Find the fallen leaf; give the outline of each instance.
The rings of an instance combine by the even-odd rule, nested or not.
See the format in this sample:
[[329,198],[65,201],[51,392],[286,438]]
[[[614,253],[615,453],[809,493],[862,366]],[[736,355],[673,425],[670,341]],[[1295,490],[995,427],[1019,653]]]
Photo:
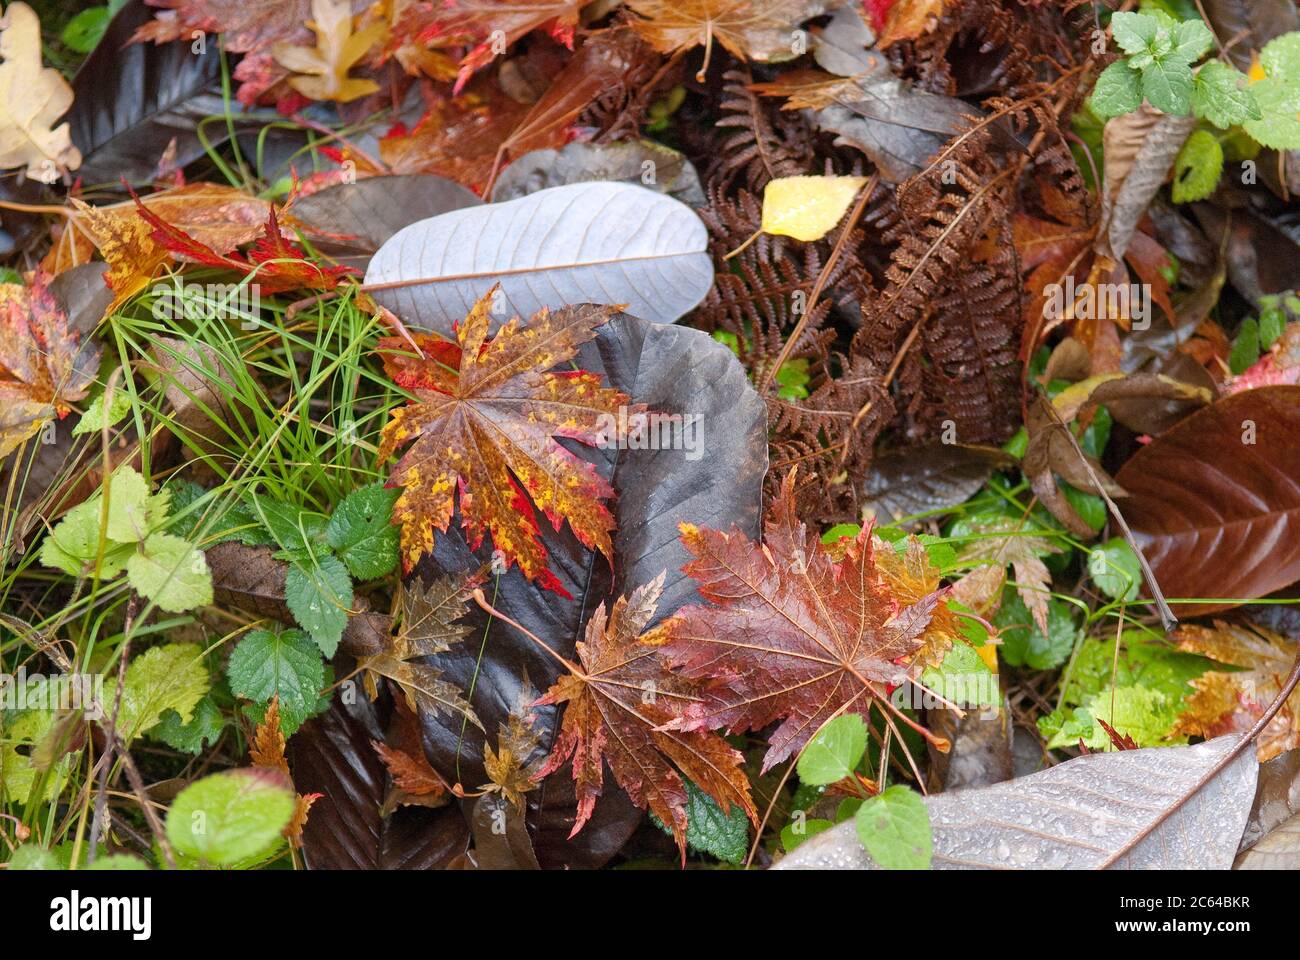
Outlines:
[[703,81],[715,39],[731,54],[741,60],[782,60],[791,58],[791,33],[803,23],[841,5],[842,0],[629,0],[628,6],[637,16],[631,25],[661,53],[672,53],[704,45],[706,54],[696,79]]
[[[1199,781],[1238,743],[1238,737],[1225,737],[1188,747],[1162,747],[1092,754],[995,786],[941,793],[925,798],[933,828],[934,869],[1227,869],[1232,863],[1252,805],[1259,766],[1251,752],[1246,750],[1203,787]],[[806,841],[779,863],[777,869],[872,869],[876,866],[861,847],[851,820]]]
[[770,737],[762,772],[797,753],[826,721],[845,710],[866,713],[871,704],[881,705],[888,687],[900,683],[909,674],[905,662],[936,642],[927,632],[942,595],[937,592],[913,599],[923,586],[919,580],[905,598],[895,595],[877,562],[877,552],[887,548],[873,543],[868,528],[847,545],[842,561],[833,561],[826,546],[795,515],[793,474],[784,479],[782,496],[772,505],[761,545],[737,530],[723,532],[682,524],[682,541],[694,558],[685,566],[709,604],[685,606],[665,625],[664,642],[675,667],[703,684],[701,700],[688,706],[672,727],[687,730],[726,728],[734,733],[782,721]]
[[372,699],[378,695],[378,677],[386,677],[399,685],[411,710],[422,709],[429,712],[455,712],[481,728],[480,723],[458,687],[442,678],[440,670],[423,662],[423,658],[445,652],[468,635],[471,627],[458,621],[464,616],[466,603],[476,585],[471,581],[443,578],[425,586],[415,577],[404,582],[400,602],[402,625],[382,651],[359,659],[358,667],[365,672],[365,685]]
[[533,725],[531,706],[539,697],[525,673],[520,682],[518,703],[510,710],[507,722],[499,724],[496,749],[484,742],[483,764],[491,782],[479,788],[489,792],[498,792],[516,807],[523,808],[524,794],[535,788],[547,756],[542,751],[540,737]]
[[84,340],[70,329],[66,315],[51,293],[42,274],[38,273],[31,288],[16,284],[0,284],[0,458],[5,457],[56,417],[61,419],[71,411],[70,404],[85,397],[98,367],[100,348],[88,335]]
[[[706,251],[707,230],[695,212],[675,199],[640,186],[623,183],[590,182],[545,189],[511,201],[456,210],[413,224],[398,232],[376,252],[366,272],[364,289],[406,322],[422,324],[444,334],[497,283],[502,296],[496,321],[515,312],[527,316],[544,308],[557,309],[580,303],[619,305],[633,315],[659,322],[673,322],[697,305],[708,292],[713,279],[712,261]],[[474,243],[461,242],[466,235],[475,237]]]
[[765,186],[761,229],[768,234],[789,236],[802,241],[818,241],[840,222],[868,178],[847,176],[798,176],[773,179]]
[[697,730],[688,732],[662,729],[683,707],[695,701],[694,685],[669,671],[663,654],[656,647],[662,635],[641,636],[654,617],[664,584],[664,574],[615,601],[609,611],[599,606],[588,622],[584,641],[576,645],[582,668],[561,677],[536,704],[566,704],[558,738],[538,777],[549,775],[570,760],[579,802],[573,835],[586,823],[602,790],[604,763],[608,763],[616,781],[639,807],[647,808],[670,827],[685,860],[687,792],[682,777],[687,777],[728,811],[737,805],[758,822],[741,756],[722,737]]
[[312,0],[312,17],[306,24],[317,36],[315,47],[304,47],[282,42],[272,46],[272,54],[280,64],[294,73],[287,81],[298,92],[313,100],[347,103],[377,91],[381,88],[374,80],[351,77],[348,72],[378,43],[383,41],[387,33],[387,24],[382,21],[372,22],[354,32],[350,0]]
[[[1178,732],[1207,738],[1228,733],[1242,733],[1251,728],[1280,692],[1296,658],[1296,642],[1259,626],[1230,624],[1217,620],[1212,627],[1194,625],[1181,627],[1172,637],[1181,650],[1204,655],[1220,663],[1242,668],[1237,672],[1209,671],[1191,682],[1197,692],[1189,698],[1177,726]],[[1295,692],[1285,703],[1256,740],[1259,759],[1262,763],[1300,746],[1300,692]]]
[[1300,580],[1300,539],[1290,535],[1300,517],[1300,490],[1293,481],[1300,471],[1300,386],[1269,386],[1224,397],[1188,416],[1133,455],[1115,477],[1128,493],[1123,512],[1166,597],[1212,599],[1216,603],[1172,604],[1177,615],[1199,616],[1224,611],[1242,600],[1260,597]]
[[52,125],[73,105],[73,91],[57,69],[41,66],[41,25],[36,13],[25,3],[15,2],[7,5],[0,21],[0,116],[0,169],[9,169],[25,165],[26,175],[46,183],[54,182],[58,174],[80,167],[82,155],[72,143],[69,124]]
[[614,492],[596,470],[555,441],[557,436],[592,445],[602,441],[602,430],[620,414],[636,415],[625,394],[600,386],[600,377],[576,369],[557,372],[615,311],[589,305],[537,312],[525,327],[517,316],[488,341],[493,292],[477,302],[457,331],[458,344],[426,335],[417,341],[424,355],[413,358],[404,338],[389,338],[379,342],[388,376],[416,396],[412,403],[396,410],[382,432],[379,462],[385,461],[397,448],[412,444],[392,471],[390,483],[404,487],[392,516],[400,524],[403,559],[407,571],[434,545],[434,530],[447,531],[458,496],[462,522],[475,548],[486,532],[507,566],[517,563],[525,576],[550,589],[563,589],[547,567],[547,552],[540,539],[534,504],[557,530],[565,520],[581,542],[612,559],[609,535],[614,523],[603,502]]

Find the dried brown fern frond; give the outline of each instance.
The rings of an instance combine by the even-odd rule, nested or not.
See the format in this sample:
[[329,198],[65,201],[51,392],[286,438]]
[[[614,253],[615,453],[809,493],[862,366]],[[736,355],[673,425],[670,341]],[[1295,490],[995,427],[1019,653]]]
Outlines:
[[597,132],[592,139],[599,144],[639,138],[651,106],[682,80],[687,68],[680,59],[670,60],[657,53],[650,45],[638,38],[631,50],[631,66],[621,82],[604,91],[585,108],[578,121],[579,125],[594,128]]
[[[920,437],[952,424],[961,442],[995,439],[1013,430],[1018,415],[1016,346],[1020,331],[1018,262],[1010,238],[1011,199],[1024,162],[998,157],[992,148],[993,130],[987,126],[956,138],[943,161],[896,188],[896,220],[885,239],[896,244],[885,272],[886,286],[863,305],[863,325],[852,343],[852,355],[886,368],[886,379],[893,382],[898,404],[911,418],[909,433]],[[860,409],[858,427],[869,410]]]
[[[769,397],[768,406],[771,437],[769,482],[784,475],[794,465],[809,479],[798,491],[800,513],[812,521],[829,524],[857,519],[861,482],[867,471],[876,439],[894,416],[894,406],[880,369],[865,357],[846,358],[837,355],[835,376],[828,376],[803,400]],[[858,416],[865,407],[866,415]]]
[[749,88],[754,79],[747,67],[727,70],[716,128],[736,131],[717,139],[712,162],[705,178],[711,184],[726,188],[740,180],[750,192],[759,192],[771,179],[809,173],[815,164],[810,131],[806,120],[798,114],[778,111]]

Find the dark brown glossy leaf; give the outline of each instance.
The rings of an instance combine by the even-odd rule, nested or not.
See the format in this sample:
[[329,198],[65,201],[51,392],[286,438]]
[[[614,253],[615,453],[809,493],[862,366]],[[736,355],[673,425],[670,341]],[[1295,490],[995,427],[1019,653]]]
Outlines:
[[1203,0],[1205,16],[1222,43],[1227,44],[1227,54],[1236,66],[1244,71],[1250,68],[1252,51],[1259,52],[1271,39],[1286,33],[1300,30],[1300,15],[1293,0]]
[[466,850],[470,831],[459,808],[454,805],[438,808],[404,807],[383,818],[380,813],[388,786],[388,773],[370,741],[383,738],[382,709],[360,694],[349,705],[338,692],[327,712],[308,721],[288,742],[288,756],[296,788],[303,793],[320,793],[303,832],[304,856],[310,869],[442,869]]
[[1129,459],[1116,479],[1130,494],[1123,511],[1165,594],[1177,598],[1224,598],[1219,604],[1174,605],[1181,615],[1204,615],[1227,609],[1237,600],[1260,597],[1300,579],[1300,423],[1300,386],[1275,386],[1242,392],[1222,399],[1186,418]]
[[453,210],[480,204],[481,200],[468,189],[453,181],[429,174],[409,174],[363,178],[354,183],[340,183],[309,195],[293,203],[290,212],[318,251],[363,271],[376,250],[400,229],[418,221]]
[[927,445],[891,451],[874,459],[864,485],[866,500],[863,507],[883,523],[928,511],[960,504],[980,489],[994,470],[1013,465],[1014,459],[996,447],[933,443]]
[[[616,521],[612,563],[580,544],[569,529],[540,525],[551,569],[573,600],[535,586],[514,568],[482,589],[494,606],[571,658],[594,607],[667,571],[660,618],[697,599],[694,584],[680,570],[688,558],[678,539],[677,524],[685,520],[757,533],[761,484],[766,468],[765,410],[730,350],[698,331],[652,323],[621,314],[598,330],[597,339],[583,346],[575,362],[579,368],[602,374],[605,383],[657,411],[700,415],[701,442],[688,449],[645,450],[575,447],[613,487],[616,495],[611,508]],[[537,689],[548,689],[561,673],[554,660],[509,626],[490,621],[482,611],[472,608],[465,620],[475,628],[465,642],[430,660],[444,678],[471,692],[470,702],[491,737],[510,717],[526,675]],[[644,815],[611,782],[582,832],[569,841],[577,810],[572,780],[563,769],[526,795],[534,844],[541,866],[599,867],[620,848]],[[428,755],[436,768],[450,781],[472,788],[490,781],[483,764],[484,734],[459,716],[422,714]],[[425,579],[477,570],[492,559],[488,541],[475,554],[467,546],[457,519],[414,573]],[[546,752],[553,748],[560,708],[538,707],[534,724]]]

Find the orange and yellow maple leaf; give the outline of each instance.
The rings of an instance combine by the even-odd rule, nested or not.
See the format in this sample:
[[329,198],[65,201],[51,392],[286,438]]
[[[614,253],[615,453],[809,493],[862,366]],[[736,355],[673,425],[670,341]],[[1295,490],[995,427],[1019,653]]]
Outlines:
[[541,510],[557,531],[566,520],[579,541],[612,559],[613,518],[604,503],[614,491],[594,467],[557,443],[557,436],[594,446],[603,437],[602,426],[629,402],[626,394],[601,386],[601,376],[581,370],[558,371],[617,309],[588,305],[538,312],[526,326],[516,316],[488,340],[493,292],[488,292],[458,327],[456,343],[425,335],[416,340],[423,354],[414,357],[405,338],[388,338],[380,343],[388,376],[414,394],[414,402],[395,411],[382,433],[380,462],[410,443],[389,480],[404,489],[393,510],[394,521],[400,523],[404,566],[408,571],[434,545],[434,530],[447,531],[458,501],[470,548],[477,549],[486,533],[507,566],[517,563],[522,573],[542,586],[568,595],[548,566],[533,506]]

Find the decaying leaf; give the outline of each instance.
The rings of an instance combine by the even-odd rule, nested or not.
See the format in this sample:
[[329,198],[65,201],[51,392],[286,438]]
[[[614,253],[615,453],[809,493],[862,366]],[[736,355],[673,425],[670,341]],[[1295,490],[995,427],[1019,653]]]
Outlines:
[[[1241,669],[1235,672],[1209,671],[1191,682],[1197,692],[1189,698],[1177,726],[1178,732],[1207,738],[1229,733],[1241,733],[1251,728],[1281,691],[1297,655],[1297,642],[1259,626],[1232,624],[1217,620],[1212,627],[1193,625],[1181,627],[1173,637],[1180,648]],[[1300,690],[1291,695],[1256,740],[1259,759],[1262,763],[1300,746],[1300,694]]]
[[365,671],[365,685],[372,699],[377,695],[377,677],[387,677],[399,686],[412,710],[458,713],[477,726],[482,726],[458,687],[442,679],[440,669],[421,662],[423,658],[444,652],[467,636],[470,629],[468,625],[459,623],[475,585],[463,579],[443,578],[425,586],[417,577],[404,581],[401,599],[401,625],[384,650],[358,660],[358,666]]
[[[938,578],[915,569],[924,559],[915,553],[896,566],[892,557],[881,566],[876,554],[884,550],[865,528],[837,562],[795,513],[793,475],[788,475],[767,519],[763,544],[756,543],[739,531],[723,532],[682,524],[682,541],[694,558],[686,567],[708,604],[685,607],[664,626],[665,647],[677,668],[703,684],[701,699],[689,705],[671,725],[677,729],[694,730],[722,728],[737,732],[782,721],[770,737],[762,771],[794,755],[826,721],[846,709],[866,713],[871,704],[881,705],[886,689],[907,677],[908,662],[941,648],[949,624],[936,614],[943,601],[941,591],[921,592]],[[906,572],[908,589],[894,592]]]
[[382,432],[380,463],[401,446],[411,445],[393,470],[391,482],[404,488],[392,516],[400,524],[403,561],[408,570],[434,546],[434,530],[447,531],[458,496],[462,522],[475,548],[487,533],[507,566],[517,563],[525,575],[549,589],[563,589],[547,567],[547,552],[540,539],[534,506],[538,507],[557,530],[565,520],[583,544],[612,558],[609,535],[614,523],[603,503],[613,491],[593,467],[557,443],[556,436],[593,445],[602,439],[601,430],[629,405],[626,394],[600,386],[600,377],[581,371],[552,372],[575,356],[579,345],[591,339],[615,311],[590,305],[538,312],[526,326],[516,316],[489,341],[487,337],[494,297],[492,292],[477,302],[457,331],[457,344],[429,335],[416,340],[423,355],[414,358],[404,338],[388,338],[380,343],[388,376],[415,395],[415,402],[396,410]]
[[725,812],[738,805],[756,823],[757,815],[743,768],[743,756],[719,736],[697,730],[686,732],[663,727],[696,698],[693,684],[668,670],[666,659],[657,646],[664,638],[656,632],[642,636],[653,618],[664,584],[664,574],[615,601],[608,613],[600,606],[588,622],[584,641],[576,646],[581,665],[559,679],[536,704],[566,704],[558,738],[538,777],[544,777],[570,761],[579,802],[573,834],[587,822],[602,791],[604,763],[608,763],[616,781],[639,807],[647,808],[669,826],[685,858],[687,796],[683,774],[716,800]]
[[16,284],[0,284],[0,459],[33,436],[55,417],[63,418],[71,411],[71,404],[85,396],[97,369],[100,350],[90,337],[83,338],[69,329],[67,317],[47,287],[44,277],[38,274],[31,288]]
[[72,106],[73,92],[57,69],[43,67],[41,61],[41,26],[36,14],[25,2],[8,3],[0,20],[0,137],[0,170],[24,166],[28,177],[51,183],[59,173],[78,168],[83,158],[72,142],[68,123],[53,125]]

